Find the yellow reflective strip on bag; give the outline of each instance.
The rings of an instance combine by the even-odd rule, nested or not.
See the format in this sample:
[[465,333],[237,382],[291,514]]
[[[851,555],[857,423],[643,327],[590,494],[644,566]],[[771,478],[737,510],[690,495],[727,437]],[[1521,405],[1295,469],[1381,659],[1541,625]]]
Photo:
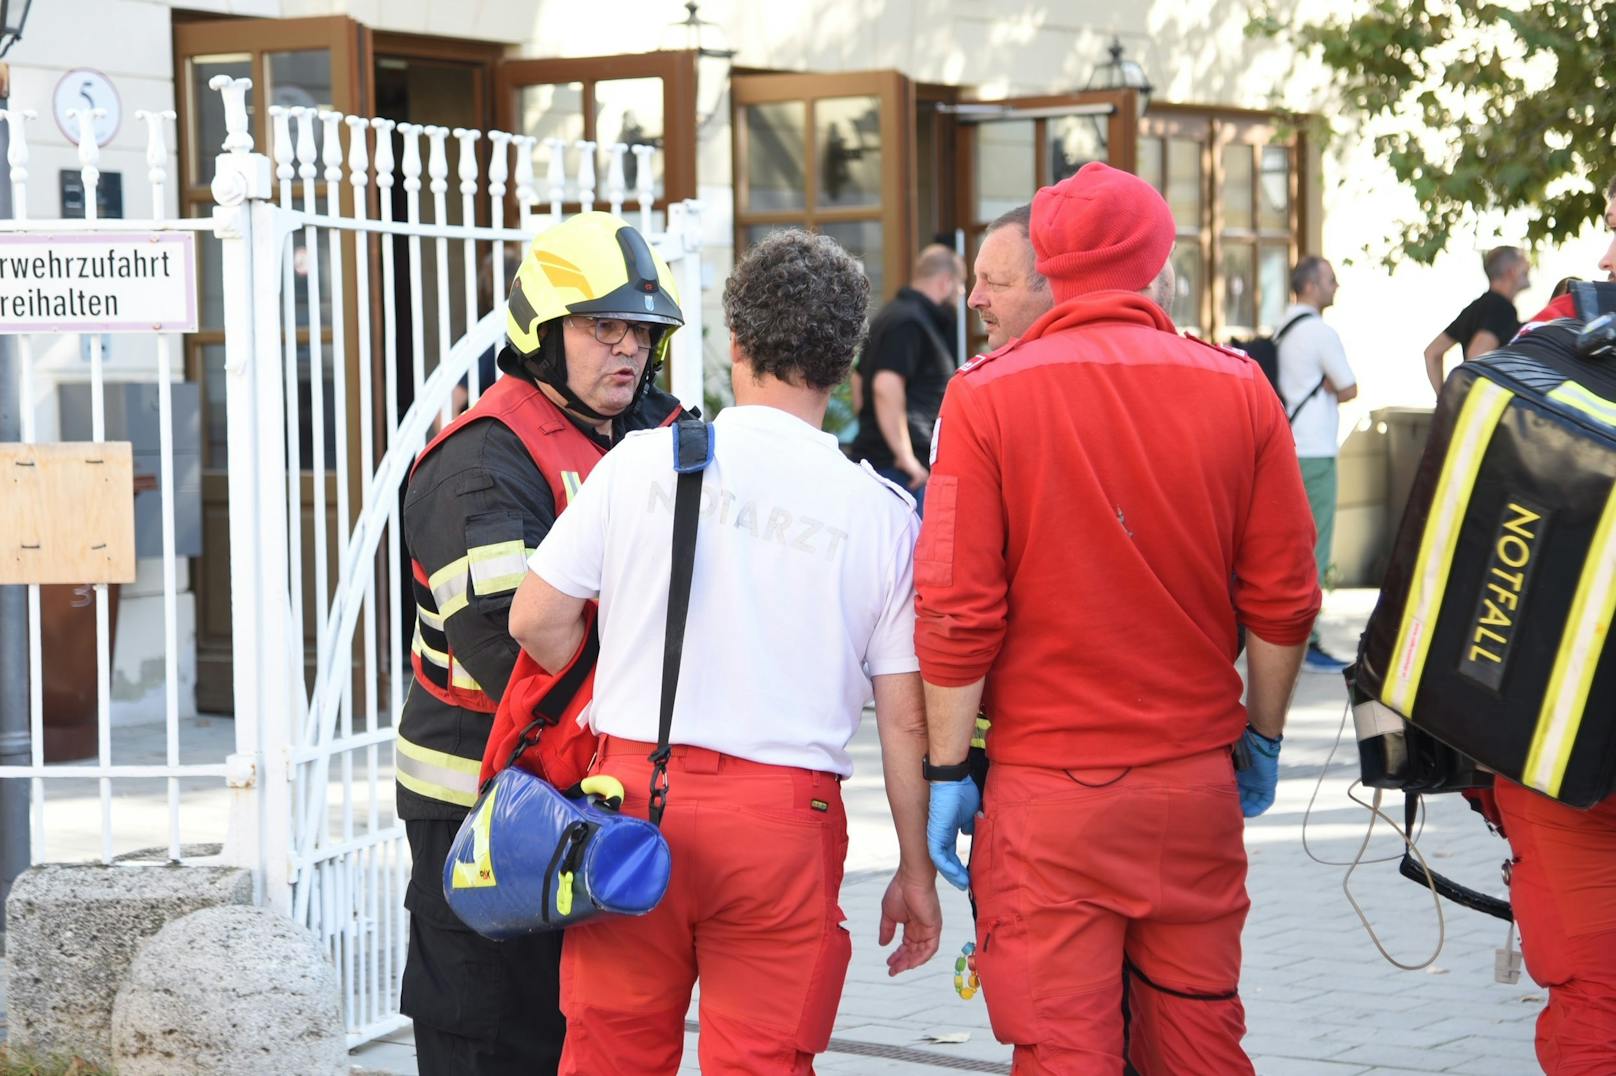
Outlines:
[[472,588],[479,596],[488,596],[507,592],[517,588],[526,574],[526,547],[520,539],[476,547],[468,552]]
[[473,821],[473,862],[456,861],[452,878],[452,887],[458,889],[492,887],[497,885],[492,866],[490,838],[491,824],[498,784],[494,784]]
[[979,715],[975,720],[972,738],[969,745],[974,748],[985,749],[985,739],[991,723],[985,716]]
[[1515,394],[1489,381],[1477,379],[1461,408],[1427,518],[1389,669],[1383,687],[1384,701],[1404,716],[1412,716],[1415,699],[1446,588],[1455,548],[1481,463],[1502,414]]
[[1616,402],[1600,396],[1575,381],[1566,381],[1546,395],[1549,399],[1573,408],[1608,426],[1616,426]]
[[1616,610],[1616,488],[1607,499],[1579,578],[1523,772],[1522,783],[1553,796],[1558,796],[1581,723],[1590,689]]
[[556,895],[556,906],[558,914],[564,917],[570,914],[573,904],[573,872],[566,871],[558,873]]

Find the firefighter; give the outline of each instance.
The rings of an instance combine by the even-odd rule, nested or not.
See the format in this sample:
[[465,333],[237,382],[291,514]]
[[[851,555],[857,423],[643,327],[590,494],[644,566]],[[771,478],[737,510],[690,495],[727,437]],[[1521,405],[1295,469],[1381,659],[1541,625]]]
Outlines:
[[412,655],[414,675],[397,736],[397,801],[411,847],[413,870],[405,901],[412,920],[400,1007],[413,1021],[422,1076],[554,1073],[566,1027],[558,1005],[559,933],[494,943],[467,930],[444,903],[441,879],[449,846],[477,793],[481,761],[494,716],[519,652],[506,627],[509,607],[527,561],[590,470],[627,431],[669,423],[679,414],[678,402],[653,384],[673,332],[683,321],[668,267],[634,228],[608,213],[578,215],[536,237],[510,290],[507,337],[497,359],[503,374],[472,408],[429,443],[413,465],[403,517],[417,609]]

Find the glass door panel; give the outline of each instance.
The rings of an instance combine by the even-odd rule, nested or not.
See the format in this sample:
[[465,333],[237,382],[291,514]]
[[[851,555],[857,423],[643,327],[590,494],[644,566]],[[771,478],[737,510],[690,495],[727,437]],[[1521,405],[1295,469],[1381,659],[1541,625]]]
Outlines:
[[1028,202],[1037,187],[1037,157],[1035,120],[987,122],[976,126],[972,174],[975,193],[972,222],[985,225],[1008,211]]
[[1092,162],[1109,160],[1108,133],[1109,121],[1106,116],[1080,115],[1049,120],[1047,124],[1048,137],[1049,183],[1058,183],[1074,174],[1084,165]]
[[877,208],[881,201],[883,170],[879,97],[869,97],[820,99],[814,104],[816,152],[820,163],[818,206],[825,208]]
[[[655,78],[606,79],[594,85],[595,128],[600,157],[598,173],[604,183],[610,159],[609,147],[620,142],[631,148],[623,159],[625,185],[631,196],[638,183],[638,161],[631,149],[640,144],[660,148],[664,145],[663,101],[663,80]],[[664,156],[655,152],[650,158],[653,199],[660,200],[665,197]]]
[[746,210],[752,212],[780,212],[801,211],[807,208],[806,141],[806,104],[798,101],[749,105],[744,109],[746,146],[745,150]]
[[[585,139],[596,143],[596,203],[603,204],[612,144],[656,146],[660,151],[652,156],[652,189],[656,208],[665,210],[668,202],[696,197],[696,53],[692,51],[659,51],[640,54],[500,61],[496,67],[495,126],[534,136],[534,171],[541,201],[547,203],[550,151],[543,140],[560,137],[568,144],[566,176],[574,184],[579,170],[573,143]],[[627,205],[634,205],[638,178],[638,160],[629,152],[623,163]],[[568,189],[566,208],[577,211],[577,189]]]

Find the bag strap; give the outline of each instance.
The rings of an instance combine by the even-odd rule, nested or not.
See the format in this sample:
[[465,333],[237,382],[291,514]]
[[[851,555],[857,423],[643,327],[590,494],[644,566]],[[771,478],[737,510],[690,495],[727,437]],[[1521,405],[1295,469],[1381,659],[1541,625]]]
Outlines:
[[671,753],[669,742],[689,605],[703,473],[713,455],[714,427],[695,419],[681,419],[674,428],[674,469],[677,474],[673,524],[672,553],[662,675],[658,738],[656,748],[648,758],[653,764],[648,815],[653,825],[660,825],[668,790],[667,763]]
[[1319,381],[1294,409],[1287,411],[1287,421],[1289,425],[1293,425],[1296,418],[1309,401],[1321,391],[1327,382],[1327,377],[1322,377]]
[[[1296,417],[1311,399],[1321,391],[1327,382],[1327,377],[1321,377],[1320,381],[1313,388],[1294,408],[1287,407],[1287,419],[1288,425],[1293,425]],[[1277,347],[1284,335],[1300,322],[1316,315],[1311,310],[1305,310],[1295,315],[1290,319],[1278,330],[1273,338],[1276,346],[1276,364],[1277,362]]]
[[1305,310],[1295,315],[1282,326],[1276,333],[1274,337],[1276,345],[1290,329],[1300,322],[1310,317],[1318,316],[1309,310]]
[[592,621],[579,653],[571,665],[534,706],[530,723],[521,730],[511,751],[501,769],[514,767],[524,752],[538,743],[543,729],[557,724],[598,659],[599,643],[597,624]]
[[1434,890],[1438,895],[1462,906],[1508,922],[1515,922],[1510,900],[1497,898],[1466,887],[1436,872],[1428,872],[1427,867],[1417,860],[1410,849],[1414,840],[1420,793],[1406,790],[1404,826],[1405,851],[1399,864],[1399,872],[1402,876]]

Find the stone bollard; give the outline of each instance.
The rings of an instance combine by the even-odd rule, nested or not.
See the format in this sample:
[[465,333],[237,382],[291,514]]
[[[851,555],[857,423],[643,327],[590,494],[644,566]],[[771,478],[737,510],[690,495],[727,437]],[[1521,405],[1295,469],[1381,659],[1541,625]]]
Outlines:
[[252,902],[251,873],[236,868],[204,866],[112,866],[96,864],[50,864],[33,867],[18,877],[6,905],[8,1046],[44,1057],[77,1055],[100,1066],[110,1062],[112,1002],[139,947],[169,922],[203,908]]
[[115,1001],[112,1020],[113,1069],[121,1076],[339,1076],[349,1067],[337,972],[310,932],[271,910],[251,907],[212,907],[170,922],[138,952]]

